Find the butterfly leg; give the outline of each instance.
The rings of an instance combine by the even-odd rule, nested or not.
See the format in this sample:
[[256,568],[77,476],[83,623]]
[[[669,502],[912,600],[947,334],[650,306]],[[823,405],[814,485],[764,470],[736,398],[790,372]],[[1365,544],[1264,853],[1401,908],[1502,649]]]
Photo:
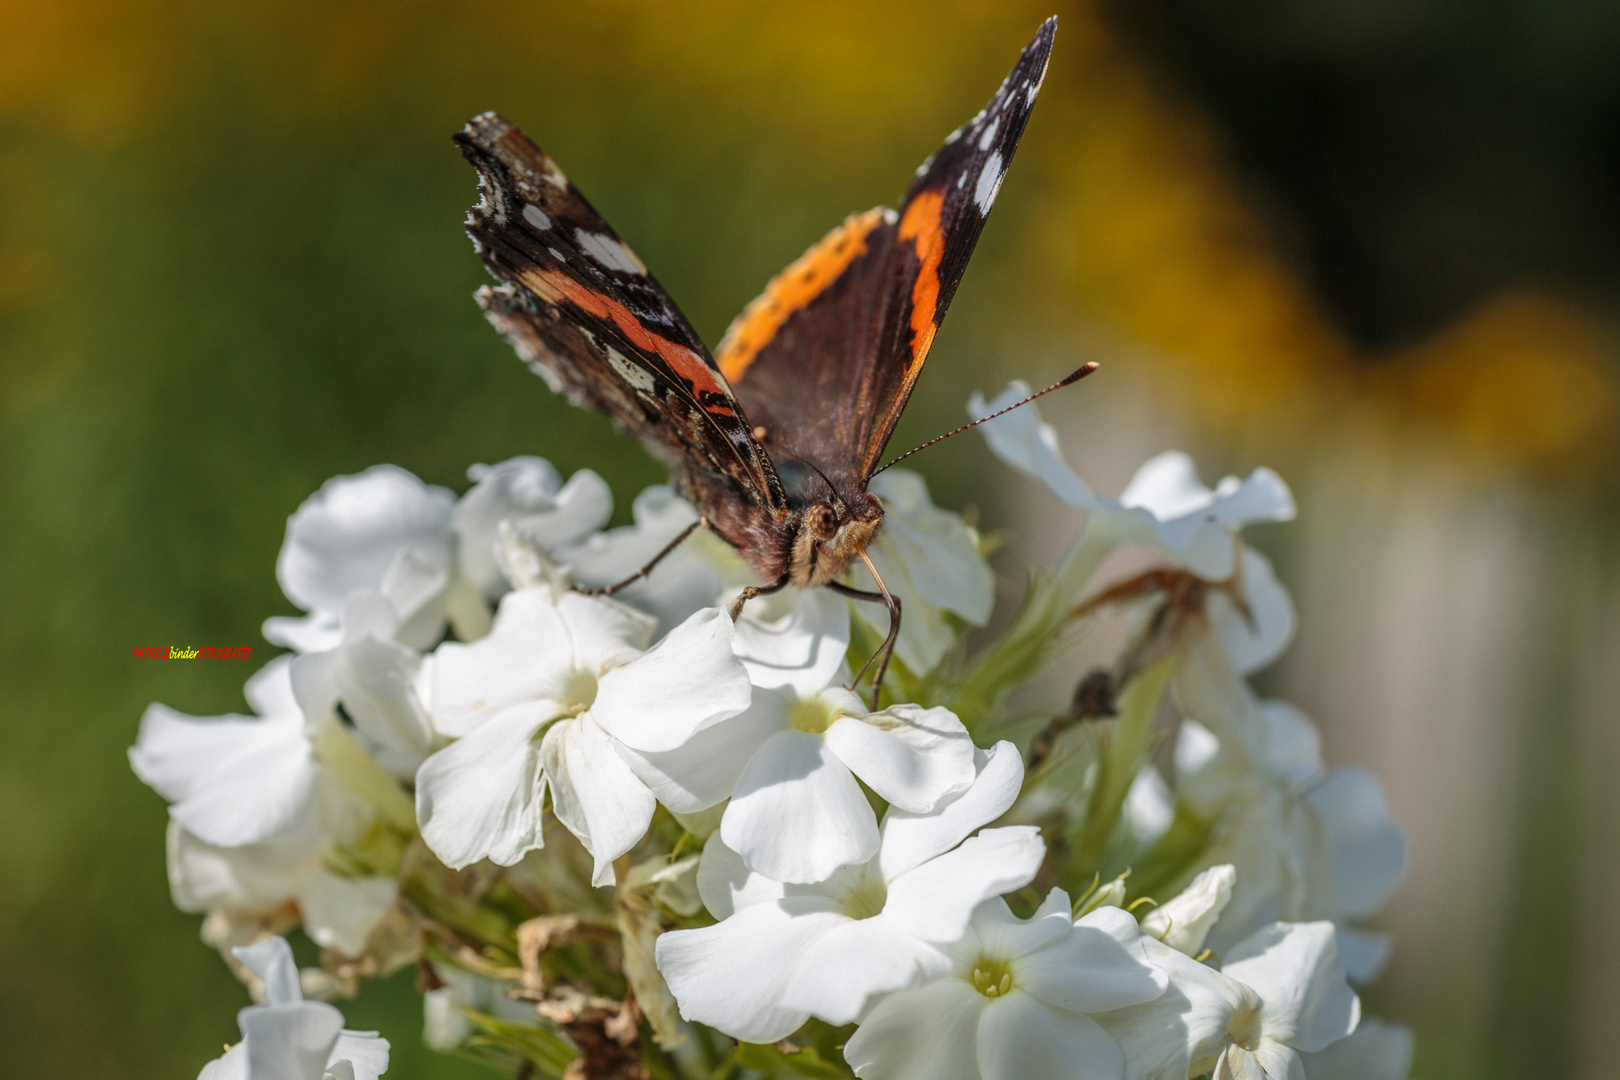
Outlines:
[[879,696],[889,660],[895,648],[901,623],[901,600],[888,591],[870,560],[863,551],[860,555],[881,591],[876,593],[857,589],[835,582],[828,583],[828,587],[841,594],[852,598],[885,603],[890,615],[890,627],[884,643],[868,660],[849,685],[851,689],[859,683],[874,663],[878,664],[873,684],[872,709],[877,710]]
[[631,576],[619,582],[603,587],[584,587],[570,584],[570,590],[588,596],[610,596],[639,581],[647,578],[656,566],[699,528],[707,525],[707,517],[700,517],[679,534],[644,566]]
[[789,578],[785,573],[777,582],[768,586],[750,586],[744,589],[730,607],[729,614],[734,622],[738,619],[747,601],[759,596],[772,594],[784,588],[788,584]]

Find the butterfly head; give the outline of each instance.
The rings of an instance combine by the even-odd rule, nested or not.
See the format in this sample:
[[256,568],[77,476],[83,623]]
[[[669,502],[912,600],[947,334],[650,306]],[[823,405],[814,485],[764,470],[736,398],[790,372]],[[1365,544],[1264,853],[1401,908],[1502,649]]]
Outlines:
[[882,503],[874,496],[863,489],[841,496],[836,492],[805,507],[801,525],[793,544],[790,577],[793,584],[805,588],[826,584],[837,579],[848,565],[866,548],[881,524],[884,514]]

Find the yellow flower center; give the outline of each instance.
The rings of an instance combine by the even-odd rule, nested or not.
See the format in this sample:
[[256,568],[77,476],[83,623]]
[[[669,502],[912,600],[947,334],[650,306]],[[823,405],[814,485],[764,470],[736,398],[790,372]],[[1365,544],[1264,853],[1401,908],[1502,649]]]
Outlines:
[[840,715],[832,705],[818,697],[813,697],[807,700],[795,703],[790,709],[790,720],[794,728],[806,733],[816,735],[823,734]]
[[972,970],[971,980],[974,987],[978,992],[988,998],[1003,997],[1010,992],[1013,984],[1012,974],[1006,961],[981,957]]
[[842,913],[852,919],[861,920],[874,917],[881,914],[886,903],[887,895],[886,883],[879,877],[873,876],[859,882],[845,894],[841,907]]
[[579,669],[574,669],[564,682],[561,694],[561,699],[568,712],[577,715],[585,711],[593,704],[598,692],[598,676],[594,673]]

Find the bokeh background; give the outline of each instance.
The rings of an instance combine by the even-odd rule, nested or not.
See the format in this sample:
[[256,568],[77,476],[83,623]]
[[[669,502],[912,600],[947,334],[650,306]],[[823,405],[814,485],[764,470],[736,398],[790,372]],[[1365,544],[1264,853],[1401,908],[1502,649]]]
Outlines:
[[[1044,15],[1062,16],[1052,73],[895,448],[957,423],[970,390],[1053,378],[1092,358],[1104,371],[1045,407],[1092,485],[1115,494],[1141,459],[1171,445],[1194,452],[1208,478],[1269,463],[1295,486],[1301,520],[1254,531],[1294,590],[1303,624],[1293,650],[1260,680],[1322,723],[1329,760],[1375,768],[1412,840],[1413,871],[1381,922],[1398,936],[1397,959],[1367,1005],[1413,1024],[1425,1079],[1618,1076],[1612,1034],[1620,1000],[1620,557],[1616,529],[1620,280],[1620,12],[1606,0],[1007,0],[649,3],[2,0],[0,21],[0,1072],[16,1076],[189,1077],[234,1034],[243,993],[167,898],[161,805],[124,763],[142,707],[155,699],[204,716],[239,709],[247,664],[131,661],[134,646],[255,644],[264,616],[291,612],[272,575],[286,516],[326,478],[387,460],[461,490],[467,464],[528,452],[604,474],[627,503],[661,471],[603,420],[560,405],[487,328],[469,297],[484,276],[460,228],[474,178],[447,139],[473,113],[497,107],[548,148],[645,259],[711,343],[765,280],[847,212],[896,199],[917,162],[985,100]],[[966,437],[915,459],[938,498],[1017,536],[997,563],[1013,599],[1029,562],[1055,554],[1073,526]],[[392,1077],[485,1075],[419,1048],[417,1001],[407,972],[346,1005],[352,1027],[381,1027],[396,1045]]]

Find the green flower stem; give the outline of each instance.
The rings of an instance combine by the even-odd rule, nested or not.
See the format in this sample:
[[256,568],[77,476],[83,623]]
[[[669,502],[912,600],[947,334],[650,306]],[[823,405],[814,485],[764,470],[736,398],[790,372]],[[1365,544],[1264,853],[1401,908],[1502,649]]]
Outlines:
[[1101,870],[1107,843],[1118,821],[1124,801],[1145,757],[1173,666],[1167,658],[1155,663],[1125,685],[1120,696],[1120,714],[1102,748],[1098,763],[1099,773],[1081,830],[1075,843],[1067,874],[1067,884],[1090,882]]
[[1072,619],[1074,602],[1114,543],[1100,528],[1084,527],[1050,577],[1033,577],[1020,609],[1003,635],[975,660],[965,675],[939,695],[940,701],[958,714],[971,733],[993,717],[1011,693],[1036,678],[1053,658],[1067,647],[1062,635]]
[[338,722],[328,721],[320,725],[313,740],[315,755],[324,767],[342,784],[369,804],[388,825],[408,837],[415,836],[417,829],[414,803],[395,779],[377,764]]

